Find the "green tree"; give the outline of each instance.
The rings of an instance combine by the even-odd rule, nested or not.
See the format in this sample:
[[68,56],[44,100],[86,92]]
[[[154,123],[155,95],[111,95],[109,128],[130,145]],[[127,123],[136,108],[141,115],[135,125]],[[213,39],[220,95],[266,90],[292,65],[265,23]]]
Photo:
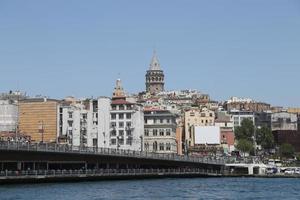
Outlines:
[[253,121],[247,118],[242,121],[241,126],[235,128],[235,138],[238,140],[244,139],[248,141],[253,142],[253,140],[254,132],[255,128],[253,124]]
[[254,151],[254,149],[253,142],[250,141],[245,139],[242,139],[238,140],[236,147],[239,150],[244,153],[245,156],[245,153],[249,153]]
[[271,129],[265,126],[264,125],[261,129],[257,129],[256,132],[256,143],[261,146],[264,150],[270,149],[274,147],[274,137],[272,133]]
[[287,158],[291,158],[293,157],[295,152],[294,148],[291,144],[285,143],[281,145],[280,148],[280,153],[281,157]]

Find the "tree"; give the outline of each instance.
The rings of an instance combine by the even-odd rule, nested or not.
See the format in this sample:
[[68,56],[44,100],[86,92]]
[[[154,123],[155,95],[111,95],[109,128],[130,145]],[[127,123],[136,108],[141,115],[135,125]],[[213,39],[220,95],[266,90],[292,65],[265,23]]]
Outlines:
[[253,121],[247,118],[242,121],[241,126],[235,128],[235,138],[238,140],[244,139],[248,141],[253,142],[253,140],[254,132],[255,128],[253,124]]
[[246,153],[254,152],[252,151],[254,150],[253,143],[250,141],[245,139],[242,139],[238,140],[236,147],[239,150],[245,154]]
[[280,148],[280,153],[281,157],[287,158],[291,158],[293,157],[295,152],[294,148],[291,144],[285,143],[281,145]]
[[265,126],[264,125],[261,129],[257,129],[256,132],[256,143],[261,146],[264,150],[270,149],[274,147],[274,137],[272,133],[271,129]]

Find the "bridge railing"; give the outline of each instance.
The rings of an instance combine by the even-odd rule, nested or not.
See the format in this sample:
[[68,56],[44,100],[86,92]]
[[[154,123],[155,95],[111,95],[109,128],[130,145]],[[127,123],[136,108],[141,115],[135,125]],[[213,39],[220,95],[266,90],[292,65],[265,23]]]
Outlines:
[[32,177],[41,176],[52,177],[85,176],[109,176],[142,175],[177,175],[188,174],[211,175],[222,175],[220,170],[206,169],[195,168],[191,169],[180,168],[178,169],[109,169],[87,170],[37,170],[15,171],[0,171],[0,178],[11,177]]
[[70,153],[89,154],[93,154],[113,156],[132,157],[150,159],[167,160],[184,162],[203,163],[211,164],[224,165],[226,161],[222,158],[205,157],[187,156],[182,156],[175,154],[165,154],[153,153],[142,151],[135,151],[129,150],[108,148],[96,147],[92,147],[74,146],[61,144],[51,143],[24,143],[18,142],[0,141],[0,149],[5,150],[12,150],[29,151],[52,152]]

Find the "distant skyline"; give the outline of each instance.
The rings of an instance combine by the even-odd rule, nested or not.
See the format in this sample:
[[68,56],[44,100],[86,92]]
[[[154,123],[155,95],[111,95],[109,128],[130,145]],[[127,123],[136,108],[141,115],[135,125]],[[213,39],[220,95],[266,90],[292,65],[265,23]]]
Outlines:
[[39,94],[61,99],[67,96],[84,97],[111,96],[117,78],[121,78],[125,90],[130,93],[136,93],[145,90],[145,74],[148,69],[154,49],[156,50],[161,66],[165,74],[166,90],[196,89],[210,95],[212,99],[220,101],[229,99],[231,96],[248,97],[258,101],[268,102],[275,106],[300,107],[300,23],[300,0],[255,0],[235,1],[209,0],[205,1],[191,0],[187,1],[177,0],[158,0],[144,1],[138,0],[124,1],[120,0],[100,1],[95,0],[83,1],[51,0],[47,1],[31,0],[0,0],[0,93],[18,89],[34,96]]

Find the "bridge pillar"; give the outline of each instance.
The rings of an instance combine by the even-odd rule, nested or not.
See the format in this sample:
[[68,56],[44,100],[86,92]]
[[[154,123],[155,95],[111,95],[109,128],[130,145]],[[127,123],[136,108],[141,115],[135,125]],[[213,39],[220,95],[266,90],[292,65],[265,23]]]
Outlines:
[[248,166],[248,175],[253,175],[253,166]]
[[17,170],[22,170],[22,162],[17,162]]

